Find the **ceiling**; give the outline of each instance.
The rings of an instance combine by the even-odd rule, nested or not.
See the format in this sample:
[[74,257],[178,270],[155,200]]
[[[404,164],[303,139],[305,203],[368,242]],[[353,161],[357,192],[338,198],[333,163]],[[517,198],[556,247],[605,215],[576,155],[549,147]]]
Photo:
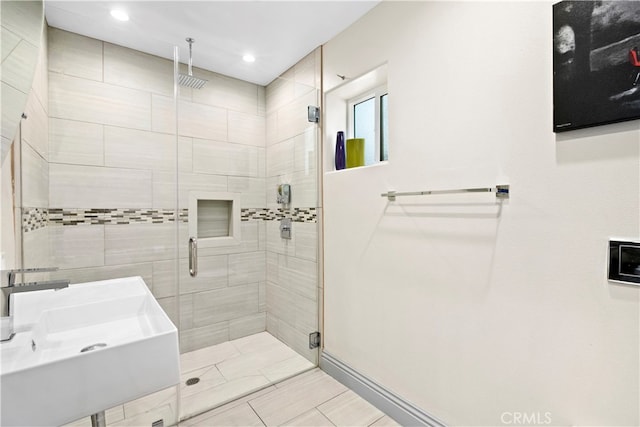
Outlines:
[[[184,38],[189,37],[196,39],[193,48],[193,65],[198,67],[265,86],[317,47],[326,42],[346,28],[375,6],[381,0],[369,1],[144,1],[65,1],[45,0],[46,19],[51,26],[166,58],[173,59],[173,46],[179,46],[181,62],[186,63],[188,59],[188,45]],[[126,22],[117,21],[110,16],[110,10],[117,7],[123,9],[129,14],[130,20]],[[257,60],[253,63],[245,63],[241,57],[247,53],[253,54]]]

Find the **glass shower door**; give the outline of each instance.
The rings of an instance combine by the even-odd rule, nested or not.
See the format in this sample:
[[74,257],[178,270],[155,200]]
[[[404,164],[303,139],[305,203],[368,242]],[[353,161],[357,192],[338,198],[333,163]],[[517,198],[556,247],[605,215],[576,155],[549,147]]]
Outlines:
[[[307,106],[319,103],[319,52],[314,52],[266,87],[196,68],[192,75],[207,82],[200,88],[178,85],[178,203],[181,214],[179,243],[180,249],[178,270],[179,288],[180,343],[182,356],[181,419],[191,417],[317,366],[318,350],[309,348],[309,335],[318,331],[318,211],[317,146],[319,126],[307,120]],[[291,185],[291,201],[285,204],[277,203],[278,189],[281,184]],[[180,45],[182,63],[188,62],[188,44]],[[287,219],[291,222],[289,238],[280,232]],[[193,57],[206,54],[193,44]],[[181,64],[180,73],[188,75],[187,65]]]

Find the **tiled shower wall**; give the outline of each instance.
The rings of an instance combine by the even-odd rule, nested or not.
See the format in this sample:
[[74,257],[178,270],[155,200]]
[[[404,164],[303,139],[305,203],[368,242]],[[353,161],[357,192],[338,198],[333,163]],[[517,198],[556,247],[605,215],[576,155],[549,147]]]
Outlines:
[[[181,89],[179,105],[179,274],[175,273],[175,124],[172,95],[173,63],[167,60],[50,27],[49,32],[49,133],[48,162],[33,170],[45,171],[48,202],[42,210],[26,209],[24,215],[26,252],[35,252],[36,245],[28,244],[36,222],[48,237],[49,264],[62,268],[52,276],[69,279],[74,283],[140,274],[181,331],[181,351],[186,352],[268,329],[273,334],[315,362],[315,353],[308,349],[308,333],[317,330],[317,186],[316,125],[306,121],[306,105],[318,105],[320,51],[312,53],[266,88],[198,69],[196,75],[210,80],[202,90]],[[242,214],[240,246],[199,250],[199,275],[194,279],[187,274],[188,191],[239,192]],[[288,210],[275,203],[276,185],[282,181],[293,185],[293,202]],[[294,217],[293,240],[281,240],[278,229],[281,217]],[[178,296],[176,280],[181,282]]]
[[[15,227],[16,241],[18,250],[21,243],[24,248],[23,267],[43,267],[50,266],[49,258],[50,250],[46,225],[46,217],[49,204],[49,190],[48,161],[49,157],[48,134],[48,89],[47,66],[47,32],[45,27],[42,35],[41,46],[33,82],[24,112],[27,117],[21,121],[21,137],[19,150],[14,146],[15,165],[19,165],[20,173],[16,172],[16,178],[22,181],[16,186],[15,211],[16,218],[22,218]],[[17,281],[31,281],[46,278],[46,275],[32,275],[22,277],[17,277]],[[31,233],[21,233],[21,229],[30,229]],[[20,234],[24,235],[24,240],[20,243]],[[21,211],[27,215],[20,215]],[[20,259],[20,254],[15,258]]]
[[[49,183],[49,229],[52,263],[62,268],[56,275],[78,282],[133,275],[142,276],[158,300],[181,329],[181,351],[185,352],[265,330],[266,324],[266,226],[264,220],[243,221],[241,227],[242,243],[237,247],[199,250],[199,275],[192,279],[187,272],[187,227],[188,191],[241,192],[241,208],[265,208],[265,90],[260,86],[200,70],[195,74],[209,80],[202,90],[180,89],[178,157],[179,165],[180,262],[178,277],[175,271],[175,129],[172,61],[57,29],[49,28],[49,114],[50,118]],[[176,276],[181,281],[180,294],[176,295]],[[176,319],[177,303],[180,307],[181,319]]]
[[[318,199],[318,125],[307,120],[307,106],[319,106],[321,51],[319,47],[266,87],[266,149],[267,206],[273,209],[279,206],[276,202],[276,187],[283,182],[291,184],[292,201],[291,208],[304,208],[313,207],[317,219],[321,214]],[[284,240],[279,237],[279,222],[267,222],[267,241],[266,254],[267,264],[267,330],[313,362],[317,362],[317,351],[309,349],[309,333],[318,330],[319,285],[318,276],[318,220],[311,222],[293,222],[292,240]]]

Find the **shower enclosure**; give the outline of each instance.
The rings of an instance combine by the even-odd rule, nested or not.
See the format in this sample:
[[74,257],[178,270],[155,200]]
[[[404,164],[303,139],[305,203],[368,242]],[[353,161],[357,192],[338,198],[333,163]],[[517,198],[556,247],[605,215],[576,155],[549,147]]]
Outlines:
[[[16,256],[10,268],[59,267],[59,271],[17,280],[68,279],[73,284],[140,275],[179,331],[182,366],[181,385],[106,410],[107,425],[171,425],[318,365],[318,348],[310,348],[310,338],[319,330],[318,229],[318,124],[307,120],[307,106],[319,106],[320,50],[314,51],[266,87],[195,68],[193,75],[208,81],[201,89],[179,86],[179,76],[187,67],[178,63],[178,52],[188,59],[186,45],[173,49],[173,61],[54,28],[44,28],[42,50],[35,74],[47,77],[35,84],[10,157],[15,166],[17,188],[11,200],[17,219],[2,217],[3,228],[13,228],[16,244],[2,247]],[[279,184],[291,184],[290,204],[276,202]],[[290,238],[281,238],[280,224],[291,219]],[[90,425],[88,418],[70,424]],[[3,180],[8,165],[3,161]]]

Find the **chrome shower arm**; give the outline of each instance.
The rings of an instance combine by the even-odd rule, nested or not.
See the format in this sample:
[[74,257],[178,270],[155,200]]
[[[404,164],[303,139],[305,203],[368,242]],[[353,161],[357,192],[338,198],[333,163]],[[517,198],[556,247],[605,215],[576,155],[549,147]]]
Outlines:
[[188,71],[188,75],[190,76],[194,75],[192,73],[192,44],[196,41],[192,38],[186,38],[186,40],[189,44],[189,52]]

